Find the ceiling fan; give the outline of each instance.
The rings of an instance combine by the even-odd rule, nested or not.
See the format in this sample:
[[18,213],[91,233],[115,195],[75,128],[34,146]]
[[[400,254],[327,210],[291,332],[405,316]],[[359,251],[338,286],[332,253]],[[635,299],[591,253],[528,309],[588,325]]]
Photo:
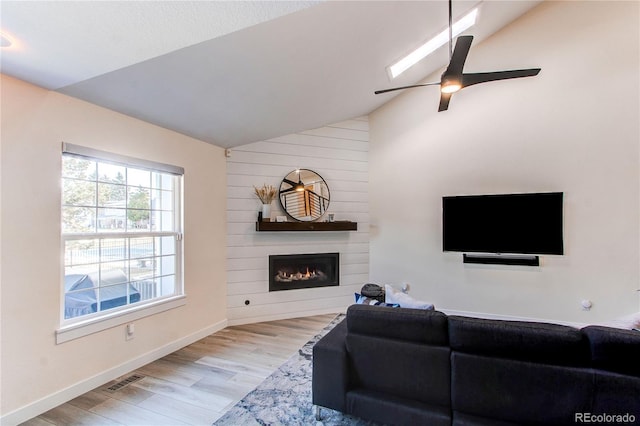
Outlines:
[[289,184],[290,188],[280,191],[281,195],[282,194],[294,191],[297,192],[301,192],[305,190],[305,184],[302,182],[300,177],[299,176],[299,181],[297,182],[292,181],[288,179],[283,179],[283,182]]
[[423,84],[419,84],[374,91],[375,95],[393,91],[419,87],[439,85],[441,92],[440,101],[438,111],[440,112],[448,109],[449,103],[452,95],[461,89],[476,84],[499,80],[536,76],[540,72],[541,68],[536,68],[515,70],[475,73],[463,73],[463,69],[471,44],[473,40],[473,36],[459,36],[456,41],[455,49],[452,50],[452,0],[449,0],[449,55],[450,61],[448,66],[441,77],[441,81]]

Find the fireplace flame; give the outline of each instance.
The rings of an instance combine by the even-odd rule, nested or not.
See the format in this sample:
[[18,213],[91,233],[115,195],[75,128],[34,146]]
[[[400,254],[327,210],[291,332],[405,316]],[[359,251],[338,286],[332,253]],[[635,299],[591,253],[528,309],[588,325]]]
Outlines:
[[325,281],[328,277],[324,272],[307,267],[301,270],[303,271],[290,272],[279,270],[275,278],[276,281],[283,282],[304,281],[309,280],[314,281]]

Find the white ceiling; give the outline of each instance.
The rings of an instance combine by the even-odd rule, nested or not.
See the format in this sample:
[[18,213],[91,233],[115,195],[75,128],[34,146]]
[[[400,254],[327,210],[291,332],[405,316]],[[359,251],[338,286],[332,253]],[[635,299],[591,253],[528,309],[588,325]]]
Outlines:
[[[400,92],[375,96],[373,90],[416,83],[446,65],[449,52],[445,46],[392,82],[388,79],[386,67],[446,27],[448,20],[446,1],[249,1],[245,2],[221,1],[4,1],[0,2],[0,22],[2,31],[13,39],[14,46],[0,50],[0,71],[5,74],[94,103],[222,147],[230,147],[317,127],[370,113]],[[481,5],[478,23],[467,32],[475,36],[475,45],[538,4],[541,0],[485,1]],[[478,2],[454,1],[454,16],[460,16]],[[438,88],[424,88],[425,100],[437,108]],[[471,54],[464,69],[470,72],[494,70],[474,69]],[[519,68],[533,67],[534,63],[522,63]],[[496,63],[495,71],[504,68]]]

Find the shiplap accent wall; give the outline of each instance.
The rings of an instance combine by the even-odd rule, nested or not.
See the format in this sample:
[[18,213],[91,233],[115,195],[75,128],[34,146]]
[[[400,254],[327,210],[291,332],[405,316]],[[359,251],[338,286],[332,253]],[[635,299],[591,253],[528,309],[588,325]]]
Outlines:
[[[227,269],[228,289],[227,300],[229,325],[341,311],[353,302],[353,293],[358,291],[368,279],[369,265],[368,153],[369,145],[368,117],[360,117],[331,125],[233,148],[227,160]],[[298,168],[312,169],[324,178],[329,188],[331,199],[328,213],[334,213],[336,220],[358,221],[358,232],[257,232],[254,227],[261,204],[254,192],[254,186],[271,185],[278,188],[284,176]],[[340,286],[268,292],[268,256],[276,254],[298,254],[340,252]],[[277,198],[272,204],[271,218],[284,214]]]

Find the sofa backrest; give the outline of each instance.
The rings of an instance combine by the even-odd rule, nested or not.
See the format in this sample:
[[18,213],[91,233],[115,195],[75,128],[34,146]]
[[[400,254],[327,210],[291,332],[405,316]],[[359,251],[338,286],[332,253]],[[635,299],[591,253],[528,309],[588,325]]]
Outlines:
[[589,367],[589,348],[586,338],[579,330],[559,325],[449,316],[449,338],[452,351],[452,406],[455,421],[456,414],[527,424],[575,424],[575,413],[591,412],[593,374]]
[[592,365],[594,369],[594,389],[593,412],[623,414],[628,413],[640,421],[640,332],[600,326],[589,326],[581,330],[587,337],[590,345]]
[[355,304],[349,307],[347,313],[347,326],[349,332],[358,334],[427,344],[439,346],[448,346],[449,342],[448,323],[446,315],[440,311],[397,308],[379,306],[359,305]]
[[450,349],[448,345],[447,318],[442,312],[363,305],[352,305],[347,312],[347,330],[346,347],[351,362],[352,380],[354,387],[442,407],[450,407]]
[[516,321],[495,320],[455,316],[449,316],[449,335],[451,348],[455,351],[495,357],[557,365],[580,366],[585,367],[590,365],[590,355],[587,338],[577,329],[562,325],[543,323]]
[[640,378],[640,332],[631,330],[626,330],[600,326],[590,326],[582,329],[583,334],[587,336],[590,347],[590,355],[593,367],[598,369],[632,375]]

